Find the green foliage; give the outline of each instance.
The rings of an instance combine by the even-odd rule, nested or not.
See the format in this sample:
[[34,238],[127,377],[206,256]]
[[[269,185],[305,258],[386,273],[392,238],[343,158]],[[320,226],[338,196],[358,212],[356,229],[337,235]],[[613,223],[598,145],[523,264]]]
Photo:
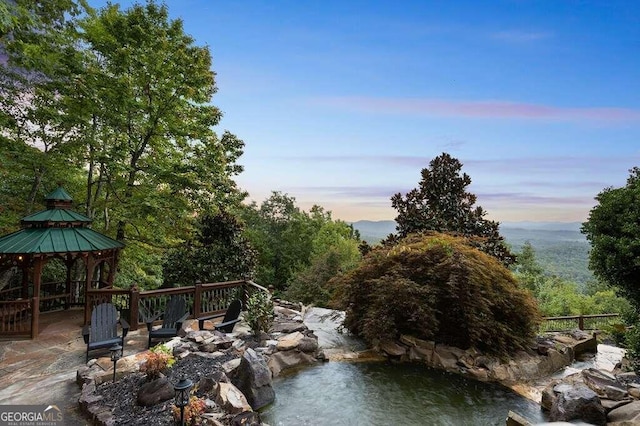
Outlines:
[[242,211],[242,216],[247,224],[246,235],[258,254],[258,259],[255,277],[257,282],[265,286],[272,286],[278,291],[285,291],[291,283],[299,283],[306,280],[302,275],[308,275],[309,268],[317,268],[328,260],[324,257],[330,251],[335,251],[340,259],[340,270],[349,269],[356,264],[360,256],[358,252],[358,237],[352,227],[341,221],[333,221],[330,212],[325,212],[320,206],[313,206],[309,212],[302,211],[296,206],[294,198],[276,191],[258,207],[254,202]]
[[622,313],[630,308],[629,302],[615,293],[608,285],[595,281],[589,283],[583,288],[576,283],[547,273],[537,262],[536,253],[532,246],[528,242],[523,245],[522,251],[517,255],[517,263],[512,266],[515,276],[522,287],[526,288],[537,298],[541,313],[546,316],[586,315],[608,313]]
[[340,254],[334,250],[330,250],[322,255],[315,257],[310,266],[296,273],[292,279],[288,289],[284,292],[284,296],[287,300],[301,302],[307,305],[328,306],[331,298],[331,290],[328,285],[328,281],[342,272]]
[[394,247],[378,247],[370,252],[356,269],[332,280],[331,284],[340,290],[338,304],[347,312],[345,327],[371,342],[380,338],[394,338],[401,334],[408,334],[463,348],[475,347],[484,351],[507,355],[528,346],[537,329],[539,316],[535,301],[527,290],[519,289],[512,274],[494,258],[471,246],[468,239],[443,234],[429,233],[425,235],[413,235],[401,240]]
[[582,231],[590,242],[592,247],[589,266],[598,278],[619,288],[637,308],[640,308],[640,245],[640,168],[634,167],[631,171],[626,186],[619,188],[605,188],[596,198],[598,203],[590,212],[587,222],[583,223]]
[[[392,205],[398,212],[396,219],[398,235],[401,239],[410,234],[425,231],[447,232],[469,237],[478,237],[473,240],[473,245],[498,259],[507,266],[515,261],[514,257],[509,251],[498,231],[499,223],[483,218],[487,214],[480,206],[474,206],[477,197],[465,190],[471,183],[471,178],[465,173],[461,173],[462,163],[448,154],[444,153],[430,161],[429,168],[422,169],[419,187],[410,191],[403,197],[400,192],[391,197]],[[392,239],[389,244],[395,243]]]
[[235,206],[247,195],[238,189],[233,179],[243,168],[235,163],[242,154],[244,142],[229,132],[218,134],[212,130],[220,121],[221,113],[210,101],[216,90],[209,48],[196,45],[194,39],[185,33],[181,20],[170,20],[167,7],[152,1],[123,10],[119,5],[110,4],[97,11],[90,10],[83,0],[54,0],[43,2],[18,0],[7,3],[0,11],[9,13],[0,18],[0,41],[9,60],[0,62],[0,125],[3,129],[0,142],[0,233],[16,230],[20,218],[40,208],[42,197],[61,181],[74,198],[77,208],[94,220],[92,228],[128,244],[122,254],[117,285],[127,288],[135,282],[146,288],[154,288],[162,283],[161,259],[165,249],[192,238],[196,214],[213,206]]
[[328,284],[331,278],[340,274],[351,270],[357,265],[361,258],[358,241],[354,237],[353,228],[341,221],[328,221],[321,226],[312,242],[312,252],[309,266],[303,267],[294,273],[290,280],[288,288],[283,296],[288,300],[321,306],[327,306],[332,296],[332,290]]
[[119,288],[129,288],[136,284],[142,290],[149,290],[156,289],[162,285],[162,272],[163,250],[150,245],[135,241],[131,241],[123,251],[118,263],[118,272],[115,279],[114,285]]
[[147,355],[144,363],[139,370],[145,372],[148,379],[152,380],[157,378],[168,369],[172,367],[176,360],[173,355],[170,348],[162,344],[160,344],[153,347]]
[[262,291],[257,291],[250,296],[246,308],[245,319],[253,332],[257,336],[262,332],[268,332],[274,319],[274,312],[273,303],[271,299],[271,295]]
[[626,355],[631,362],[632,367],[636,373],[640,373],[640,323],[636,323],[634,327],[630,330],[626,332],[625,337],[625,344],[627,351]]
[[169,252],[164,263],[164,280],[166,285],[193,285],[196,281],[205,282],[217,282],[241,279],[247,275],[251,275],[255,266],[256,255],[248,241],[243,235],[243,226],[238,219],[226,210],[222,210],[217,213],[205,213],[198,221],[198,232],[196,236],[196,240],[185,243]]

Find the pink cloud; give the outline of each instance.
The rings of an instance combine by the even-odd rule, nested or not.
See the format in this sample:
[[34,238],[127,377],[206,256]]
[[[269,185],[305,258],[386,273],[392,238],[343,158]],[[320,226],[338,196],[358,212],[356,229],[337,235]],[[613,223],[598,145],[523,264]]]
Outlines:
[[390,114],[409,114],[429,116],[498,119],[513,119],[569,121],[640,121],[640,109],[610,107],[561,107],[546,105],[494,100],[477,101],[436,99],[424,98],[420,99],[400,98],[346,97],[330,97],[318,99],[314,102],[324,105],[357,111]]

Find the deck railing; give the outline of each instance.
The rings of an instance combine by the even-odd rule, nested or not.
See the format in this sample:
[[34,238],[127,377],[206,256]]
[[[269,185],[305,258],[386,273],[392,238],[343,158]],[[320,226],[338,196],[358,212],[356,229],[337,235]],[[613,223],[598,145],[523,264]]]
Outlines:
[[92,309],[98,304],[107,302],[114,304],[128,322],[132,331],[144,325],[146,319],[159,312],[163,312],[167,303],[172,296],[180,296],[185,298],[190,318],[197,318],[202,316],[223,313],[233,299],[240,299],[244,306],[250,295],[256,291],[268,291],[267,289],[249,280],[234,281],[214,283],[198,283],[192,286],[144,291],[140,291],[135,287],[127,290],[121,289],[98,289],[88,291],[85,306],[85,324],[89,322]]
[[29,299],[24,299],[9,301],[0,301],[0,337],[29,337],[34,338],[37,334],[39,323],[39,310],[33,308],[39,304],[38,298],[33,298]]
[[565,331],[578,329],[581,330],[601,330],[606,327],[621,322],[620,315],[616,313],[609,314],[583,315],[571,316],[549,317],[544,317],[540,327],[540,332],[555,331]]

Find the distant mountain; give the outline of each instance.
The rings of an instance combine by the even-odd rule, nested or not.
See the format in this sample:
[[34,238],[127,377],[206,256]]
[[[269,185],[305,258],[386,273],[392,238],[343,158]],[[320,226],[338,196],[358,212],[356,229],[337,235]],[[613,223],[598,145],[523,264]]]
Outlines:
[[355,229],[359,231],[362,239],[366,241],[370,244],[376,244],[381,240],[385,238],[390,234],[396,232],[396,224],[394,220],[373,221],[365,220],[361,220],[356,222],[351,223]]
[[545,222],[523,221],[518,222],[500,222],[500,229],[507,228],[514,229],[543,230],[554,231],[558,230],[575,231],[579,232],[582,225],[582,222]]
[[[590,246],[584,235],[580,233],[581,222],[501,222],[499,231],[513,252],[519,252],[526,241],[530,242],[536,252],[536,257],[538,261],[548,273],[562,277],[583,284],[593,279],[593,275],[588,269],[588,258]],[[359,231],[362,238],[370,244],[377,244],[389,234],[395,232],[395,221],[391,220],[375,221],[362,220],[352,223],[353,227]]]

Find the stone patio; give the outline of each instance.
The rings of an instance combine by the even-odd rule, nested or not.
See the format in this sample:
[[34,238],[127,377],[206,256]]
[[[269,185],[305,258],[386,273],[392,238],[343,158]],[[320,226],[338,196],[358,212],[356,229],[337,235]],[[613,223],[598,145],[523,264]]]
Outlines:
[[[84,425],[90,424],[78,412],[78,400],[81,388],[76,384],[76,373],[79,367],[85,364],[86,346],[81,335],[83,316],[83,309],[71,309],[73,310],[41,314],[40,321],[40,334],[36,339],[12,340],[0,340],[0,405],[25,404],[38,404],[57,405],[65,414],[65,424]],[[125,340],[125,356],[146,350],[147,333],[145,328],[129,333]],[[103,355],[96,351],[95,356],[110,356],[106,349]]]

